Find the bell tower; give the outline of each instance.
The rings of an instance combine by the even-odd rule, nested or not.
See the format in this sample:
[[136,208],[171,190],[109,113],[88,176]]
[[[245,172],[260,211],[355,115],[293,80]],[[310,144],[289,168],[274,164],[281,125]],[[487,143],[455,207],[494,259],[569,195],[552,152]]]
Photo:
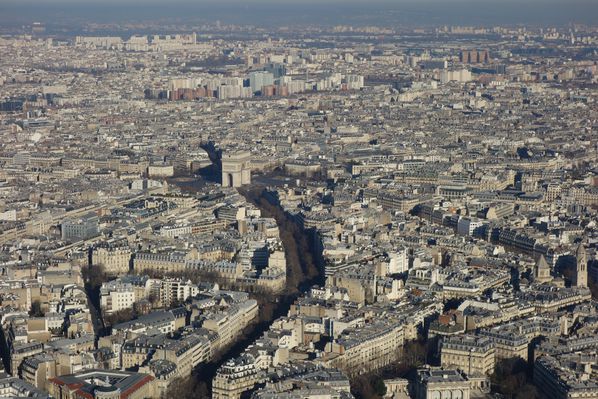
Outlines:
[[576,253],[576,259],[577,265],[574,284],[577,287],[588,287],[587,254],[584,246],[582,241],[578,247]]

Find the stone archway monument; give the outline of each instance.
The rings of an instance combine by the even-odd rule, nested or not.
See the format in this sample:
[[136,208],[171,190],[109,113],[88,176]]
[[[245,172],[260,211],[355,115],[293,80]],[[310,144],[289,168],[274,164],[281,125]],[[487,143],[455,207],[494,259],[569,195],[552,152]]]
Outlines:
[[249,151],[235,151],[222,154],[222,187],[238,187],[251,183],[251,155]]

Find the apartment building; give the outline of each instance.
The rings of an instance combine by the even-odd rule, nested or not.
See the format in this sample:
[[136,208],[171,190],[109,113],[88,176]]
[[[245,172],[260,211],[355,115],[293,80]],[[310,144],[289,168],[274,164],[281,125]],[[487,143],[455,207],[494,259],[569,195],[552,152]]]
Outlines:
[[215,332],[220,336],[219,347],[224,348],[234,342],[248,324],[255,319],[258,313],[258,308],[257,301],[251,299],[240,303],[231,305],[229,308],[223,311],[208,314],[202,323],[202,327]]
[[455,368],[464,371],[468,376],[477,375],[489,375],[494,371],[495,361],[495,350],[494,343],[489,339],[485,337],[479,337],[468,335],[462,335],[458,336],[446,337],[442,340],[440,351],[441,357],[441,366],[445,368]]

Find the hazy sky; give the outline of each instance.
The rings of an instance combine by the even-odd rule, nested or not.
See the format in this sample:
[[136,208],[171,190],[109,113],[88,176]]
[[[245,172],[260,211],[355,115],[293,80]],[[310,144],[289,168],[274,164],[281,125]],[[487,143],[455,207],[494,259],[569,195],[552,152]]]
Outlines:
[[487,6],[491,5],[496,6],[508,6],[530,4],[540,6],[577,5],[596,6],[598,0],[243,0],[126,0],[0,0],[0,6],[5,5],[29,4],[58,5],[68,4],[83,5],[132,4],[140,5],[149,4],[158,4],[166,6],[175,3],[179,4],[202,5],[216,5],[224,3],[241,4],[257,4],[284,5],[315,5],[324,3],[341,5],[350,3],[355,4],[367,5],[372,3],[390,5],[412,4],[445,5],[465,5],[473,7]]
[[39,5],[61,7],[66,5],[82,7],[87,6],[142,5],[160,5],[166,7],[174,5],[205,6],[216,6],[224,4],[251,5],[289,6],[315,6],[324,4],[329,5],[333,4],[341,7],[346,4],[367,6],[372,4],[389,6],[416,5],[431,7],[442,6],[471,7],[475,8],[488,7],[498,8],[505,7],[515,10],[517,6],[529,6],[541,8],[549,7],[556,7],[562,10],[570,8],[586,8],[596,10],[598,6],[598,0],[0,0],[0,9],[3,7]]
[[49,23],[67,21],[70,16],[73,22],[78,21],[115,22],[170,18],[205,20],[219,19],[223,22],[255,24],[341,24],[346,23],[392,25],[404,24],[421,25],[456,24],[485,25],[501,24],[564,25],[572,22],[592,24],[598,19],[598,0],[243,0],[0,0],[0,26],[12,23],[39,20]]

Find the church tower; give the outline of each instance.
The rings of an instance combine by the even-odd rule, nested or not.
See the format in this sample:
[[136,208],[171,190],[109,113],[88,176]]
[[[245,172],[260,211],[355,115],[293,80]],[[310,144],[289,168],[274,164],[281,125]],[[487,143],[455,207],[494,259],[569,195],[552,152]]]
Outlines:
[[577,249],[576,254],[577,267],[574,284],[577,287],[588,287],[587,255],[583,243],[580,243]]
[[551,270],[544,256],[545,255],[541,255],[536,263],[535,268],[534,279],[537,283],[541,284],[546,283],[552,281]]

